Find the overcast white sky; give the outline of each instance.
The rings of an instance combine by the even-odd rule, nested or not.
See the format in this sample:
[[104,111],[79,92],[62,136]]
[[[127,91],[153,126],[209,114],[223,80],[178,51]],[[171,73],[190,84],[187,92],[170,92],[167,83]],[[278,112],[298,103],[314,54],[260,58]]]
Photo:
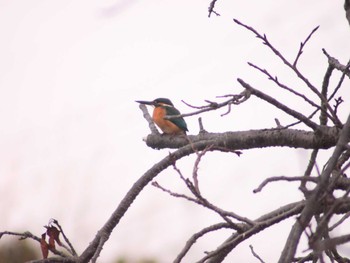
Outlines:
[[[299,67],[315,85],[320,86],[327,64],[321,47],[344,63],[348,60],[350,51],[350,31],[344,13],[342,0],[250,1],[232,1],[218,0],[216,9],[222,16],[207,18],[208,0],[179,1],[161,0],[138,1],[46,0],[0,0],[0,196],[0,230],[29,231],[39,235],[51,217],[58,220],[80,253],[85,248],[131,186],[151,165],[168,154],[168,150],[157,151],[148,148],[141,139],[150,131],[135,100],[149,100],[159,97],[169,97],[182,112],[190,112],[180,99],[199,106],[206,99],[214,100],[215,96],[242,92],[235,78],[241,77],[250,83],[301,111],[308,110],[303,104],[278,93],[268,81],[247,65],[247,61],[254,62],[276,74],[289,85],[307,93],[306,88],[294,78],[259,40],[231,20],[236,18],[267,34],[272,43],[290,59],[294,58],[301,42],[319,24],[319,29],[305,48]],[[277,175],[299,175],[304,170],[308,155],[308,151],[284,149],[265,149],[257,151],[246,151],[241,158],[227,154],[209,154],[200,166],[202,190],[212,202],[244,216],[254,218],[269,210],[301,198],[296,186],[286,191],[285,184],[272,186],[256,196],[251,192],[265,177]],[[143,257],[155,258],[162,262],[171,262],[183,246],[191,234],[212,223],[217,223],[219,218],[194,205],[172,198],[152,187],[147,187],[136,201],[113,233],[100,258],[101,262],[107,262],[118,256],[126,256],[136,260]],[[205,128],[212,132],[273,127],[276,116],[283,124],[291,121],[283,114],[254,98],[233,110],[231,114],[221,119],[219,111],[202,115]],[[256,262],[247,245],[252,244],[261,257],[268,262],[275,262],[289,229],[287,223],[274,228],[266,235],[260,235],[240,245],[227,262]],[[223,231],[197,244],[185,262],[190,262],[212,249],[231,233]],[[158,182],[179,192],[186,190],[172,170],[160,174]],[[191,135],[198,132],[197,117],[186,118]],[[193,158],[178,164],[185,174],[190,174]],[[348,114],[350,93],[342,92],[347,104],[343,106],[342,119]]]

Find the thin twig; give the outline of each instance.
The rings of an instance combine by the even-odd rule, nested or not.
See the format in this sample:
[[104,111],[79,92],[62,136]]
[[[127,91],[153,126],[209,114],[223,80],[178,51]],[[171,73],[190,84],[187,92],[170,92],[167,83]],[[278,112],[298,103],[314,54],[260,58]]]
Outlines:
[[[239,94],[235,95],[229,95],[231,98],[225,101],[220,103],[207,100],[204,101],[208,103],[209,104],[202,106],[195,106],[188,103],[182,100],[183,103],[189,107],[194,109],[198,110],[193,112],[178,115],[166,116],[165,119],[172,119],[182,117],[187,117],[197,115],[206,112],[216,110],[223,107],[228,106],[232,105],[230,104],[238,105],[244,102],[249,99],[250,95],[248,91],[245,90]],[[225,97],[223,96],[217,96],[220,97]],[[228,114],[226,113],[221,116]]]
[[307,167],[304,173],[303,180],[301,180],[301,185],[300,183],[299,189],[304,193],[305,197],[308,193],[306,186],[307,181],[306,178],[309,178],[314,167],[316,162],[316,160],[318,153],[318,149],[314,149],[311,154],[311,156]]
[[280,181],[285,181],[289,182],[298,181],[307,181],[316,183],[318,182],[318,178],[316,177],[308,177],[302,176],[296,177],[278,176],[274,177],[271,177],[264,180],[257,188],[253,190],[253,193],[257,193],[261,191],[268,183]]
[[[18,233],[19,232],[3,231],[5,232],[0,232],[0,238],[4,235],[18,236],[19,238],[19,240],[23,240],[29,238],[34,240],[40,243],[41,242],[41,238],[38,237],[27,231],[28,232]],[[69,256],[68,256],[62,252],[52,247],[48,247],[49,250],[56,255],[57,255],[63,258],[69,258]]]
[[340,220],[339,220],[331,226],[329,227],[329,231],[332,231],[337,227],[343,223],[346,219],[350,217],[350,212],[347,212],[346,214],[342,216]]
[[310,39],[313,34],[318,30],[319,26],[317,26],[317,27],[313,29],[306,39],[302,42],[300,43],[300,47],[294,62],[293,65],[293,67],[296,67],[298,60],[303,52],[303,49],[306,44]]
[[209,146],[204,149],[204,150],[199,153],[197,151],[197,157],[194,164],[193,169],[192,175],[193,179],[194,186],[197,192],[200,194],[199,184],[198,177],[198,167],[200,162],[202,158],[208,151],[212,147],[214,146],[210,145]]
[[178,198],[182,198],[195,203],[200,204],[197,199],[190,197],[184,194],[181,194],[173,192],[170,190],[165,188],[158,183],[159,182],[154,181],[150,184],[153,186],[163,191],[174,197]]
[[298,92],[281,83],[277,77],[278,76],[273,77],[266,69],[263,69],[254,64],[250,62],[248,62],[248,65],[258,70],[267,76],[269,80],[271,80],[277,85],[283,89],[284,89],[297,96],[301,98],[311,105],[312,106],[318,109],[320,109],[322,108],[311,100],[306,97],[305,95]]
[[257,258],[261,263],[265,263],[261,258],[254,250],[253,246],[251,245],[249,245],[249,247],[251,251],[251,252],[255,258]]
[[317,130],[319,127],[319,125],[312,121],[308,118],[302,114],[292,109],[291,109],[270,96],[256,89],[255,89],[247,83],[242,80],[242,79],[238,78],[237,81],[245,88],[250,91],[251,94],[256,96],[261,99],[264,100],[269,103],[280,109],[286,113],[301,121],[306,125],[313,129],[313,130]]
[[329,104],[327,100],[310,81],[295,67],[270,43],[266,35],[262,35],[253,28],[241,22],[236,19],[233,19],[235,23],[247,29],[255,34],[257,38],[261,39],[262,40],[264,45],[268,46],[273,53],[287,66],[296,74],[298,78],[302,80],[310,90],[316,94],[327,107],[328,110],[334,119],[335,123],[337,126],[341,126],[341,122],[340,121]]
[[[329,82],[334,68],[333,66],[329,65],[326,72],[324,77],[323,80],[321,92],[324,97],[327,98]],[[320,120],[320,124],[323,125],[327,125],[327,106],[321,99],[321,105]]]
[[29,238],[34,240],[40,243],[41,239],[41,238],[38,237],[32,234],[32,233],[27,231],[22,233],[16,232],[6,231],[2,231],[4,232],[0,232],[0,238],[5,235],[16,236],[20,237],[19,238],[19,240],[23,240]]
[[198,239],[208,233],[214,231],[216,231],[223,228],[231,228],[231,225],[227,223],[219,223],[205,228],[198,232],[192,235],[190,239],[186,242],[185,246],[177,256],[173,262],[174,263],[180,263],[183,258]]
[[173,167],[177,172],[182,180],[186,185],[191,192],[196,198],[189,197],[185,195],[176,193],[173,192],[160,186],[156,185],[155,186],[175,197],[178,197],[186,199],[189,201],[194,202],[213,211],[219,215],[227,222],[233,226],[234,226],[236,230],[241,231],[241,229],[239,229],[238,225],[233,223],[229,218],[233,218],[242,222],[244,222],[250,225],[254,225],[253,221],[247,218],[230,211],[226,211],[218,207],[211,203],[200,194],[201,193],[196,190],[196,188],[192,182],[184,177],[181,172],[176,166],[177,165],[173,164]]
[[220,16],[220,14],[215,11],[214,8],[217,0],[212,0],[208,8],[208,17],[210,17],[213,12],[216,16]]
[[234,234],[215,250],[209,253],[204,257],[196,263],[213,263],[222,262],[223,258],[225,258],[228,253],[239,244],[253,235],[279,222],[299,213],[304,206],[304,202],[295,202],[287,205],[260,217],[253,221],[257,223],[255,226],[248,226],[245,232],[241,233],[236,233]]
[[65,234],[61,226],[56,219],[53,219],[53,223],[55,223],[59,229],[64,239],[68,245],[70,249],[67,250],[71,252],[73,256],[77,256],[77,254],[72,244]]

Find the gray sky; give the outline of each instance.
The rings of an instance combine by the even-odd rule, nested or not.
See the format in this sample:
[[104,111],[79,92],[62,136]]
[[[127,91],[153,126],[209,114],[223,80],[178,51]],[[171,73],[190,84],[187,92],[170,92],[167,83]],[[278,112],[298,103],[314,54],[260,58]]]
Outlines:
[[[147,124],[134,100],[149,100],[159,97],[169,97],[183,113],[192,111],[181,100],[196,105],[202,104],[205,99],[213,100],[219,95],[239,93],[243,90],[235,80],[239,77],[302,112],[309,110],[307,106],[278,91],[266,78],[247,65],[248,60],[268,70],[287,84],[306,94],[310,93],[255,36],[232,22],[235,18],[267,34],[271,42],[290,59],[294,58],[301,42],[319,24],[319,29],[307,45],[299,62],[299,68],[316,86],[320,86],[328,63],[320,48],[325,49],[343,63],[347,62],[350,46],[350,32],[343,8],[343,1],[336,0],[322,1],[218,1],[216,9],[222,16],[207,18],[207,8],[210,1],[171,1],[167,0],[131,1],[93,1],[71,0],[49,1],[18,1],[0,0],[0,124],[0,196],[0,229],[22,231],[29,230],[39,236],[50,218],[57,218],[80,253],[85,248],[134,182],[156,162],[168,154],[168,150],[156,151],[147,147],[141,139],[149,133]],[[212,153],[205,157],[200,167],[200,179],[202,190],[211,201],[224,208],[253,219],[265,212],[301,198],[296,185],[279,184],[269,186],[261,193],[255,195],[251,192],[266,177],[278,175],[300,175],[304,170],[308,156],[307,151],[287,149],[266,149],[246,152],[239,159],[235,155]],[[126,256],[136,260],[142,257],[156,258],[163,262],[171,262],[193,232],[220,220],[217,216],[182,200],[177,200],[148,185],[138,198],[114,232],[102,252],[101,262],[108,262],[114,256]],[[255,98],[236,108],[228,116],[219,117],[225,110],[203,114],[204,127],[211,132],[220,132],[275,127],[274,118],[278,118],[284,125],[292,121],[289,117]],[[249,250],[250,243],[267,263],[276,261],[292,220],[240,245],[230,257],[232,261],[256,262]],[[203,251],[212,249],[229,235],[231,231],[222,231],[197,243],[186,262],[199,258]],[[166,170],[157,179],[161,184],[178,192],[187,192],[174,171]],[[178,162],[183,173],[190,176],[194,158]],[[186,118],[191,135],[198,132],[197,117]],[[348,114],[349,106],[343,106],[342,119]],[[349,101],[349,93],[343,92],[343,97]]]

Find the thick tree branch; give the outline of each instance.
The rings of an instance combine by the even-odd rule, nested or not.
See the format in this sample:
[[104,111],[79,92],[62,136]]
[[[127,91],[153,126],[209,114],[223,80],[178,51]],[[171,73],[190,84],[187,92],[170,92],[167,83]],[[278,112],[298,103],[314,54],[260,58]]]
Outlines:
[[242,131],[219,133],[207,133],[196,135],[187,135],[188,139],[181,136],[155,135],[148,135],[146,141],[147,146],[155,149],[174,148],[178,148],[188,144],[189,140],[197,146],[196,150],[202,150],[206,147],[211,145],[214,147],[222,147],[223,149],[234,150],[250,149],[255,148],[274,147],[278,146],[283,147],[288,147],[310,149],[327,149],[336,145],[338,137],[338,129],[336,128],[323,127],[319,132],[315,133],[315,132],[291,129],[267,129]]

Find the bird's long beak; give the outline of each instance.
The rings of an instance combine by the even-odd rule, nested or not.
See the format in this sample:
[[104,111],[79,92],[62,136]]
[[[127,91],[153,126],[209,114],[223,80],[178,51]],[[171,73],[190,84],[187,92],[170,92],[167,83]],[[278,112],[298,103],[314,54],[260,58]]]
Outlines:
[[154,102],[152,101],[135,101],[141,104],[152,105],[154,105]]

